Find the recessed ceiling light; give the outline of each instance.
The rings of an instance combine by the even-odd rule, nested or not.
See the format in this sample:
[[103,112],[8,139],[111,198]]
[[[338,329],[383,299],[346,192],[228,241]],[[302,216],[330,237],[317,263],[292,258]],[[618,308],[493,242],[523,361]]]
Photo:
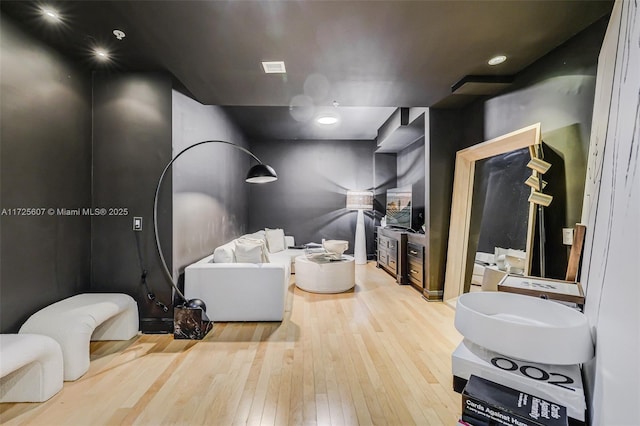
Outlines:
[[55,9],[49,6],[44,6],[40,9],[42,14],[45,18],[51,22],[59,22],[61,21],[61,17],[58,11]]
[[324,115],[317,118],[316,117],[316,121],[318,124],[327,125],[331,125],[335,124],[339,121],[337,117],[330,115]]
[[284,61],[263,61],[262,64],[265,73],[286,73],[286,70]]
[[126,35],[123,31],[118,29],[114,29],[112,32],[114,36],[115,36],[117,40],[123,40],[126,36]]
[[98,60],[103,61],[108,61],[110,57],[108,51],[102,48],[96,48],[94,51],[95,56]]
[[506,61],[507,57],[504,55],[499,55],[492,58],[488,61],[488,64],[492,66],[500,64]]

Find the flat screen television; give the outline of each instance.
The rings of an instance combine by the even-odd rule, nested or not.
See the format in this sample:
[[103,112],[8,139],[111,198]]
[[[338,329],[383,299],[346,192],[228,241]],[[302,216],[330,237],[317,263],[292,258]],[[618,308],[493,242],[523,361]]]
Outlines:
[[387,226],[395,227],[405,229],[411,229],[412,207],[412,187],[405,187],[401,188],[387,189],[386,208],[386,222]]

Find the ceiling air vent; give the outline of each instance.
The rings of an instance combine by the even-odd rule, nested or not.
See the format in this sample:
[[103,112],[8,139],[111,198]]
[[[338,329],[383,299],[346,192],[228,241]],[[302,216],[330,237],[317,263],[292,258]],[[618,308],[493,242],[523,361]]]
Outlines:
[[284,61],[263,61],[262,64],[265,73],[286,73],[286,70]]

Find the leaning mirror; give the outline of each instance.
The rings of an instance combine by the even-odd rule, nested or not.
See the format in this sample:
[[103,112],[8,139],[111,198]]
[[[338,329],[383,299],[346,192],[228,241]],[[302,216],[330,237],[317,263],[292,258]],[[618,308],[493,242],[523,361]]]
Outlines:
[[[443,300],[448,301],[454,299],[464,292],[466,285],[471,281],[473,268],[468,266],[474,263],[467,261],[476,257],[476,247],[470,247],[469,241],[472,221],[472,209],[476,162],[499,155],[537,146],[541,143],[540,132],[540,122],[494,139],[473,146],[458,152],[456,156],[453,193],[444,291]],[[531,203],[528,208],[528,226],[526,232],[526,248],[524,252],[523,267],[525,275],[530,272],[532,246],[533,242],[534,207]]]

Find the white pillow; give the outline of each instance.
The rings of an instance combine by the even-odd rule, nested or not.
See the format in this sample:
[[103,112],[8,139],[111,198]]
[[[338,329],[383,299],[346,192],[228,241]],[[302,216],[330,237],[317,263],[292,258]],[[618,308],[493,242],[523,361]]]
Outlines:
[[247,238],[264,241],[266,242],[266,239],[263,231],[261,234],[260,232],[256,232],[256,233],[244,235],[244,236],[240,238]]
[[235,263],[235,257],[234,253],[233,246],[229,244],[225,244],[225,245],[217,247],[214,251],[213,259],[212,259],[214,263]]
[[262,263],[262,249],[259,245],[247,243],[236,241],[235,255],[237,263]]
[[282,251],[286,249],[285,235],[283,229],[272,229],[266,228],[265,231],[266,239],[268,248],[270,253],[276,253]]
[[[270,261],[269,257],[269,253],[263,240],[249,238],[245,237],[241,237],[236,240],[236,250],[237,252],[238,243],[248,246],[256,246],[260,248],[260,252],[261,260],[258,262],[249,262],[252,263],[269,263]],[[236,261],[240,263],[242,262],[238,258],[237,253],[236,252]]]

